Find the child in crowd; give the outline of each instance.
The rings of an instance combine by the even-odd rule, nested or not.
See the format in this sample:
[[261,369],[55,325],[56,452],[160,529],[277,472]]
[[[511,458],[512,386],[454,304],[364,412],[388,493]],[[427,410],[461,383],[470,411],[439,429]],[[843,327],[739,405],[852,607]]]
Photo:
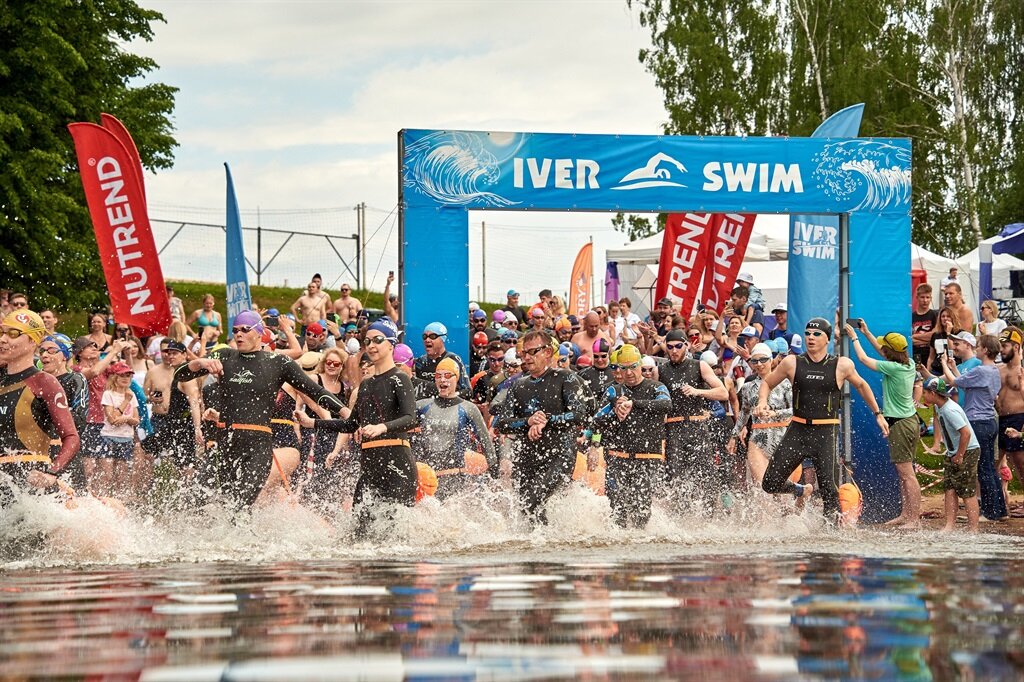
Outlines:
[[140,424],[139,403],[131,388],[133,370],[127,363],[119,361],[112,364],[108,369],[109,377],[101,402],[104,413],[104,423],[100,432],[104,444],[105,456],[97,462],[100,475],[96,493],[109,496],[114,493],[124,494],[129,488],[130,469],[136,428]]
[[753,276],[748,273],[741,272],[738,276],[735,285],[746,289],[748,293],[747,302],[748,306],[745,312],[745,326],[751,325],[753,321],[753,309],[755,308],[762,313],[764,312],[765,302],[762,292],[753,282]]
[[978,476],[977,472],[981,449],[964,411],[957,402],[949,398],[949,388],[943,379],[932,377],[923,384],[922,399],[926,406],[936,406],[938,421],[946,448],[946,462],[944,468],[943,485],[945,492],[945,524],[942,530],[947,532],[955,529],[958,506],[958,498],[962,499],[967,513],[969,531],[978,532],[979,504],[977,496]]

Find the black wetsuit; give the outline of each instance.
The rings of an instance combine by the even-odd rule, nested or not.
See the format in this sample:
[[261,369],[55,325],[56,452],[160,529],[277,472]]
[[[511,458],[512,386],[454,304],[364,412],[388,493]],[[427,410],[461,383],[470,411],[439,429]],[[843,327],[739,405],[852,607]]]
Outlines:
[[[793,419],[770,461],[763,479],[763,489],[770,493],[791,493],[796,489],[788,477],[806,457],[814,462],[826,520],[835,520],[839,511],[838,496],[837,444],[841,391],[837,383],[838,356],[826,355],[819,363],[814,363],[805,355],[798,355],[796,361],[793,385]],[[803,424],[797,420],[807,420]]]
[[679,363],[665,363],[659,366],[659,380],[667,387],[672,403],[672,409],[666,420],[666,477],[669,484],[689,483],[694,485],[697,492],[709,500],[717,498],[719,479],[715,466],[711,437],[709,415],[703,397],[683,394],[681,389],[684,384],[703,390],[710,388],[702,375],[699,359],[685,358]]
[[[595,428],[600,430],[604,447],[606,467],[606,493],[611,505],[614,520],[619,526],[644,528],[650,519],[653,483],[664,461],[664,420],[673,407],[668,390],[662,383],[644,378],[637,386],[615,385],[608,388],[602,398],[602,404],[594,418]],[[614,411],[615,403],[624,397],[632,401],[633,406],[625,420],[620,420]]]
[[[537,378],[527,375],[511,384],[500,410],[496,425],[498,432],[517,436],[513,442],[516,485],[523,507],[532,521],[547,522],[542,507],[560,486],[570,482],[576,459],[576,438],[581,428],[588,420],[585,391],[582,381],[575,373],[562,369],[550,369]],[[530,440],[528,434],[530,427],[527,420],[538,411],[548,415],[548,421],[537,441]]]
[[[87,422],[89,397],[88,384],[83,375],[77,372],[66,372],[56,377],[61,386],[64,390],[75,426],[80,435]],[[72,488],[84,490],[87,484],[81,457],[74,457],[71,461],[68,471],[71,480]],[[50,456],[55,459],[59,456],[60,444],[56,441],[51,441]]]
[[[396,367],[381,374],[366,378],[360,383],[354,409],[348,419],[316,420],[313,428],[342,433],[353,433],[363,426],[383,424],[387,427],[385,433],[373,439],[363,439],[361,443],[361,473],[355,489],[353,500],[355,505],[371,501],[393,502],[410,506],[414,504],[417,485],[417,470],[410,446],[408,433],[417,423],[415,399],[411,379]],[[368,518],[364,512],[360,516],[358,532],[364,529]]]
[[[228,348],[215,351],[208,356],[220,360],[224,372],[219,380],[221,401],[220,416],[226,430],[218,464],[218,477],[221,488],[243,505],[252,505],[271,472],[273,440],[270,419],[278,391],[285,382],[323,406],[341,408],[340,401],[306,375],[296,362],[285,356],[264,351],[243,353],[235,349]],[[176,369],[174,381],[185,381],[207,375],[207,370],[191,371],[187,363]]]
[[[42,470],[55,475],[62,473],[78,452],[80,441],[66,395],[58,380],[33,366],[23,371],[0,376],[0,471],[7,473],[18,483],[22,483],[27,472],[34,469]],[[60,438],[61,444],[55,456],[51,458],[50,447],[53,438]],[[6,493],[0,493],[0,506],[6,505]]]

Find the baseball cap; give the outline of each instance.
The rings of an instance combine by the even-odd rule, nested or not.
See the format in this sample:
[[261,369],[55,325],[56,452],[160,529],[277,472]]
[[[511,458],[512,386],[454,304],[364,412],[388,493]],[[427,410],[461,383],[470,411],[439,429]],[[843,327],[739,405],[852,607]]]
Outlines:
[[785,354],[789,352],[790,346],[786,339],[781,336],[776,338],[769,343],[774,343],[774,352],[777,354]]
[[1000,334],[998,339],[1002,342],[1015,343],[1020,344],[1024,343],[1024,339],[1018,330],[1010,328],[1005,328]]
[[791,352],[795,354],[800,354],[803,349],[803,344],[802,337],[798,334],[794,334],[791,339],[789,344]]
[[184,353],[186,350],[184,343],[180,342],[173,339],[169,339],[165,347],[165,350],[175,351]]
[[748,326],[743,329],[739,335],[741,337],[755,337],[759,336],[757,330],[752,326]]
[[712,351],[708,350],[703,352],[700,356],[700,361],[707,363],[713,367],[718,364],[718,357],[716,353]]
[[780,302],[773,307],[771,313],[779,312],[787,312],[787,302]]
[[883,347],[887,347],[897,352],[906,352],[908,345],[906,338],[901,334],[894,332],[890,332],[882,336],[876,337],[877,343]]
[[748,272],[741,272],[737,277],[736,281],[741,282],[745,282],[749,284],[753,284],[754,280],[753,276]]
[[306,333],[309,334],[320,335],[324,334],[324,328],[319,322],[308,325],[306,328]]
[[507,297],[511,297],[520,296],[519,292],[514,289],[509,289],[507,292]]
[[664,297],[658,300],[656,305],[661,305],[674,306],[674,300],[668,297]]
[[948,395],[949,388],[943,378],[935,377],[931,377],[925,381],[923,385],[923,389],[944,395]]
[[[961,331],[950,335],[950,337],[966,343],[973,347],[977,347],[977,340],[975,336],[969,332],[965,331]],[[905,340],[904,342],[904,348],[905,346]]]
[[116,375],[129,375],[134,373],[131,367],[125,362],[119,361],[110,365],[107,370],[107,374]]

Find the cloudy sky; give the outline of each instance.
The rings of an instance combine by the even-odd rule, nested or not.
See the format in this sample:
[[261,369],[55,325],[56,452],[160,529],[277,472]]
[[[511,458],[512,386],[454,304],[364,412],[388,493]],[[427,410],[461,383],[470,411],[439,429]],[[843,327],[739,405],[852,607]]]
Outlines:
[[[131,48],[154,58],[161,66],[155,78],[179,88],[174,119],[179,147],[174,168],[146,178],[152,218],[222,223],[224,199],[223,161],[230,162],[245,225],[252,224],[258,208],[262,226],[351,234],[354,228],[354,204],[367,202],[369,231],[378,230],[367,250],[368,272],[378,289],[397,260],[392,210],[397,202],[397,132],[403,128],[429,128],[598,133],[657,134],[665,118],[660,92],[638,62],[637,51],[648,44],[648,34],[624,0],[480,2],[344,2],[340,1],[236,2],[210,0],[142,2],[163,13],[167,23],[155,25],[155,40]],[[604,214],[471,213],[470,221],[471,296],[480,286],[480,222],[487,222],[487,299],[497,300],[508,287],[520,288],[529,299],[542,287],[565,290],[574,253],[592,235],[596,246],[595,270],[603,273],[604,249],[624,242]],[[164,254],[167,276],[196,278],[223,271],[222,239],[210,230],[187,228]],[[342,277],[340,264],[322,241],[296,239],[267,271],[265,282],[303,286],[311,269],[322,269],[329,284]],[[156,222],[158,244],[173,234],[174,226]],[[264,262],[280,239],[264,237]],[[351,254],[351,242],[341,242],[342,255]]]

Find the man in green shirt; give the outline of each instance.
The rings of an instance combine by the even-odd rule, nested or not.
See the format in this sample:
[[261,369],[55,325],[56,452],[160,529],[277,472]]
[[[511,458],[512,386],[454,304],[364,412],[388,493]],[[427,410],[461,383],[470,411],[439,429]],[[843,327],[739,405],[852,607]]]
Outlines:
[[860,320],[859,327],[876,351],[885,359],[880,361],[869,357],[862,347],[856,330],[847,323],[844,328],[861,363],[869,369],[882,374],[883,403],[882,414],[889,425],[889,439],[890,459],[896,468],[900,483],[902,510],[900,516],[887,523],[902,528],[915,529],[920,526],[921,490],[914,471],[914,459],[920,435],[913,394],[917,373],[908,353],[908,341],[902,334],[891,332],[877,338],[871,334],[865,321]]

